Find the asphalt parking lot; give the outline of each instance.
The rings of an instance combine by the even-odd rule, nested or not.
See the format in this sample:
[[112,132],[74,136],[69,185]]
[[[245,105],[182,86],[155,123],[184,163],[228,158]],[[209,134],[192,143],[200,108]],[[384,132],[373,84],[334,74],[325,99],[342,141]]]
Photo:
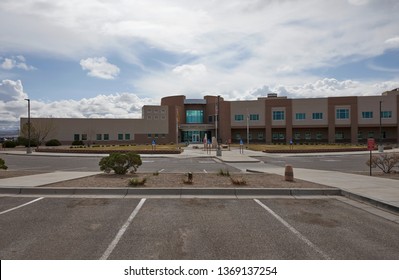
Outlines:
[[399,223],[392,222],[351,205],[337,197],[296,199],[292,198],[246,199],[153,199],[120,198],[26,197],[0,197],[0,258],[4,260],[11,259],[290,259],[399,259]]

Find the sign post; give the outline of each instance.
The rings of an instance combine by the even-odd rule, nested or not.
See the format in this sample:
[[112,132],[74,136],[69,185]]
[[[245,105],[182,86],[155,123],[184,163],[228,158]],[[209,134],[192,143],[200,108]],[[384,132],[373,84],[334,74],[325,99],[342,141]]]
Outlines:
[[369,138],[367,143],[368,149],[370,152],[370,169],[369,173],[371,177],[372,175],[372,151],[374,150],[375,144],[375,139],[373,138]]

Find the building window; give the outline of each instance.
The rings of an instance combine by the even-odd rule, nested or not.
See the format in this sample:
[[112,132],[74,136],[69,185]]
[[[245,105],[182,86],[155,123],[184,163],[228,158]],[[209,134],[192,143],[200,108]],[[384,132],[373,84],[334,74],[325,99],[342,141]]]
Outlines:
[[311,140],[311,133],[310,132],[306,132],[305,135],[305,139],[307,140]]
[[204,118],[203,114],[203,110],[186,110],[186,123],[203,123],[203,118]]
[[381,111],[381,118],[388,119],[392,118],[392,111]]
[[306,118],[306,113],[296,113],[295,117],[297,121],[298,120],[305,120]]
[[294,133],[294,139],[296,140],[300,140],[301,138],[301,134],[299,132],[295,132],[297,133]]
[[147,116],[147,119],[150,120],[152,119],[152,116]]
[[312,113],[312,119],[315,120],[319,120],[323,119],[323,113],[319,112],[315,112],[317,113]]
[[258,121],[259,119],[259,114],[250,114],[250,120],[253,121]]
[[273,111],[272,114],[273,114],[272,116],[273,120],[284,120],[285,118],[285,112],[283,111]]
[[159,116],[154,116],[154,120],[158,120],[159,118]]
[[74,134],[74,141],[79,141],[80,139],[80,134]]
[[241,135],[238,133],[237,133],[235,138],[238,140],[242,139],[241,138]]
[[336,119],[349,119],[349,109],[337,109],[336,112]]
[[154,113],[157,114],[158,112],[158,110],[156,109],[154,109]]
[[235,115],[235,121],[243,121],[244,119],[244,115],[242,114],[238,114],[240,115]]
[[208,117],[208,123],[213,123],[213,116],[211,115],[209,116]]
[[161,119],[164,120],[167,118],[165,116],[161,116]]
[[164,138],[166,137],[166,134],[162,134],[161,137]]
[[102,134],[96,134],[96,139],[97,141],[101,141],[102,139]]
[[358,134],[357,138],[360,140],[363,139],[363,133],[359,131]]
[[152,134],[147,134],[147,137],[150,138],[152,137]]
[[125,140],[130,140],[130,134],[125,134]]
[[121,134],[118,134],[118,140],[123,140],[123,134],[119,133]]
[[154,134],[154,138],[158,138],[158,134]]
[[285,134],[283,133],[273,133],[272,135],[272,139],[275,140],[284,140],[285,138]]
[[362,118],[365,119],[372,119],[373,117],[373,112],[371,111],[365,111],[367,112],[362,112]]
[[82,139],[83,141],[87,140],[87,134],[82,134]]
[[257,139],[260,140],[264,140],[264,133],[263,132],[259,132],[257,135]]
[[147,109],[147,113],[151,113],[153,111],[151,109]]
[[335,139],[340,140],[344,139],[344,133],[342,132],[336,132],[335,135]]
[[368,138],[374,138],[374,133],[375,132],[372,131],[368,132]]
[[316,140],[322,140],[322,133],[318,132],[316,134]]
[[109,140],[109,134],[104,134],[103,137],[104,140]]
[[165,114],[165,109],[161,109],[161,114]]

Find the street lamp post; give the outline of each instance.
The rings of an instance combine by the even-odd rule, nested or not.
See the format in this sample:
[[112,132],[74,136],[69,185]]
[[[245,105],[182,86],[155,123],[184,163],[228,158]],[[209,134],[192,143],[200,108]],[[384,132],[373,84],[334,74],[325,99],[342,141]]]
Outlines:
[[31,146],[31,128],[30,111],[30,99],[26,99],[24,100],[28,101],[28,141],[27,154],[31,154],[32,153]]
[[378,148],[379,152],[383,152],[382,139],[382,109],[381,111],[382,105],[382,101],[379,101],[379,143]]

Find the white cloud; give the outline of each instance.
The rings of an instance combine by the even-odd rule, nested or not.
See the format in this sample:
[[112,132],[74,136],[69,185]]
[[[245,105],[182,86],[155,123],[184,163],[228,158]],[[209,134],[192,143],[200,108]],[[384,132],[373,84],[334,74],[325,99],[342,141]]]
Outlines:
[[109,63],[105,57],[95,57],[91,58],[83,59],[79,62],[83,70],[89,70],[88,75],[90,76],[99,78],[104,79],[115,79],[118,75],[120,71],[120,70],[117,66],[110,63]]
[[386,43],[389,47],[393,48],[395,48],[399,47],[399,36],[395,36],[397,37],[388,38],[390,39],[385,40],[385,45]]
[[[0,67],[3,69],[8,70],[12,70],[12,69],[16,68],[28,71],[31,70],[35,70],[36,68],[32,66],[25,64],[26,60],[24,56],[19,55],[14,57],[8,58],[0,58]],[[1,61],[2,59],[3,61],[2,63]]]
[[206,66],[202,64],[196,64],[192,65],[183,65],[175,67],[172,71],[172,72],[182,76],[182,77],[187,78],[194,78],[202,76],[206,74],[207,72]]

